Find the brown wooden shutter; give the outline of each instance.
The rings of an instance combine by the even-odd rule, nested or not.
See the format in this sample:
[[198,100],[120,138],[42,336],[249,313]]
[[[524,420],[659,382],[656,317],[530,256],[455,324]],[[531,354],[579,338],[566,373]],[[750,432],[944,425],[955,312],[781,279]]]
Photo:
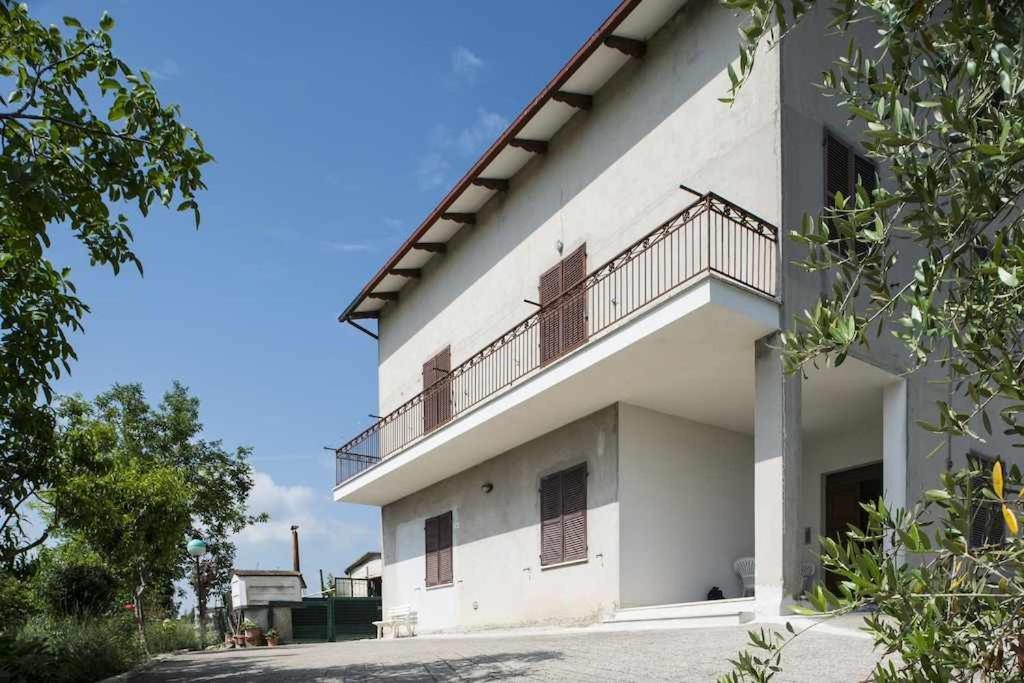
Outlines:
[[451,360],[450,346],[423,364],[423,384],[424,396],[422,401],[424,432],[428,432],[451,419],[452,411],[451,382],[450,378]]
[[434,382],[434,358],[430,358],[423,366],[422,372],[424,396],[422,401],[423,421],[423,425],[424,433],[428,432],[435,428],[437,424],[436,406],[433,400],[433,394],[430,390]]
[[540,358],[541,364],[546,364],[559,356],[561,347],[561,306],[555,303],[562,291],[562,262],[541,275],[539,286],[539,301],[541,308],[539,324],[540,350]]
[[[983,489],[991,484],[988,476],[973,477],[971,481],[972,493],[970,526],[968,542],[971,549],[987,545],[1002,545],[1005,541],[1005,525],[1000,508],[984,497]],[[996,460],[972,455],[972,466],[985,471],[991,471]]]
[[846,145],[830,134],[826,133],[825,148],[825,206],[830,208],[835,206],[835,194],[839,192],[850,198],[853,181],[850,150]]
[[854,183],[858,182],[863,186],[870,196],[877,187],[877,173],[874,163],[863,157],[859,156],[855,156],[854,161],[854,170],[855,172]]
[[450,511],[438,517],[439,533],[438,558],[438,584],[448,584],[453,583],[453,519],[452,512]]
[[562,507],[564,547],[563,561],[584,560],[587,556],[586,507],[587,480],[586,465],[582,464],[564,472],[562,476]]
[[587,338],[587,304],[585,282],[587,271],[587,262],[586,245],[584,244],[574,251],[562,261],[562,283],[563,295],[561,319],[562,329],[562,341],[560,352],[563,353],[583,343]]
[[562,473],[557,473],[541,479],[540,492],[541,522],[541,566],[560,563],[563,557],[562,489]]
[[425,525],[425,586],[434,586],[439,584],[439,551],[440,531],[439,518],[435,517],[426,520]]

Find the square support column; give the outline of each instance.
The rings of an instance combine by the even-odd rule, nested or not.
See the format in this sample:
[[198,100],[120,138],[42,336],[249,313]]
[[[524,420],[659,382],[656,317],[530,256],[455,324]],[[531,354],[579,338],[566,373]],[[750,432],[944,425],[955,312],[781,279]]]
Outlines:
[[755,610],[757,618],[772,618],[788,613],[788,606],[801,589],[799,504],[801,460],[801,379],[799,375],[788,376],[783,373],[780,353],[775,347],[780,343],[776,334],[755,342],[754,510],[755,570]]
[[[908,400],[907,379],[899,379],[883,387],[883,494],[886,504],[890,510],[907,508]],[[887,537],[886,544],[891,542]]]

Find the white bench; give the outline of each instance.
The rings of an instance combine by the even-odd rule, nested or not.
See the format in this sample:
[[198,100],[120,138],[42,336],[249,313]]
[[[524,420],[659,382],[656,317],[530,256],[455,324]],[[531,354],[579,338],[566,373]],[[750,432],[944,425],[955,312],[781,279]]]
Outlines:
[[401,636],[401,627],[404,626],[408,635],[414,636],[417,619],[417,615],[410,605],[401,605],[387,609],[385,620],[372,622],[377,629],[377,639],[383,638],[385,628],[391,628],[393,636],[397,638]]

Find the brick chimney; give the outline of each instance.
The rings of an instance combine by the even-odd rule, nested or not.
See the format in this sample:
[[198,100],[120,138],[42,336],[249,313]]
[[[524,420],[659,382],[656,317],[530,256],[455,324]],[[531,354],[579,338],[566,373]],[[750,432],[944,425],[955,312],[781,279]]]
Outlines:
[[297,524],[290,527],[292,535],[292,556],[293,570],[296,572],[300,572],[300,565],[298,528]]

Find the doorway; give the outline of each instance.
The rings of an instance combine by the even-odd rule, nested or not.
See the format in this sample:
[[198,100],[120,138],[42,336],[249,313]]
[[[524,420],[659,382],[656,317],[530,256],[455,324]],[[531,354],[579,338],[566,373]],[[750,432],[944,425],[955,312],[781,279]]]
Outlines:
[[[883,467],[881,461],[872,464],[829,474],[825,478],[825,535],[840,542],[845,542],[845,533],[851,524],[863,530],[868,522],[867,513],[860,507],[861,503],[876,501],[883,494]],[[838,578],[830,572],[826,575],[826,586],[833,592],[837,590]]]

